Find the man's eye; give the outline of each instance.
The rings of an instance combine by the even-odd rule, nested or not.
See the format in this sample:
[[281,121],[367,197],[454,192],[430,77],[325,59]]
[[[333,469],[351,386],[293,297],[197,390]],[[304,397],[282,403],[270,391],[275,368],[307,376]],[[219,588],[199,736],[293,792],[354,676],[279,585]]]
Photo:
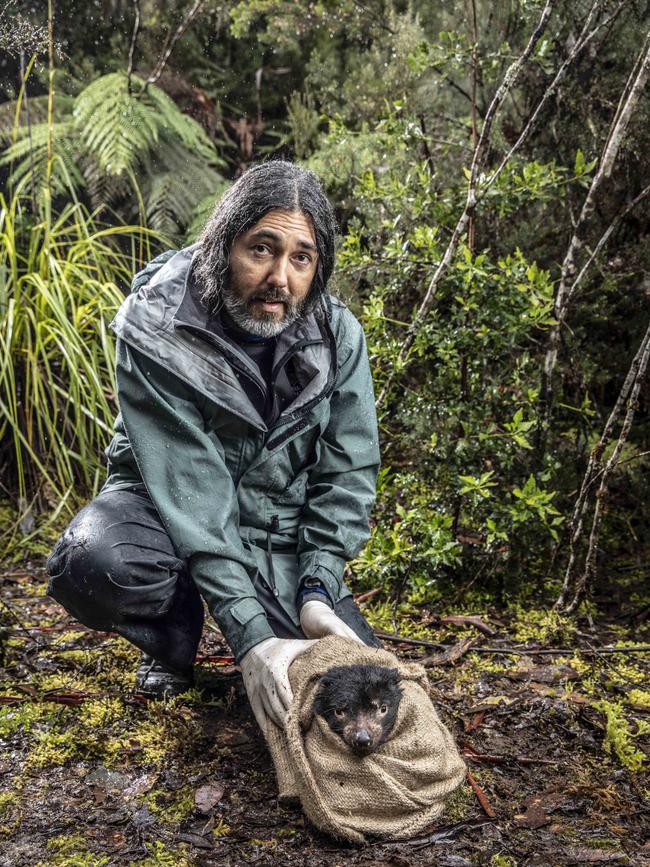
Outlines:
[[340,719],[344,717],[345,715],[345,708],[338,708],[334,710],[335,716]]
[[265,254],[270,251],[269,250],[268,246],[263,244],[255,244],[252,249],[256,253]]
[[299,254],[295,257],[299,264],[306,265],[310,264],[312,260],[310,256],[306,254]]

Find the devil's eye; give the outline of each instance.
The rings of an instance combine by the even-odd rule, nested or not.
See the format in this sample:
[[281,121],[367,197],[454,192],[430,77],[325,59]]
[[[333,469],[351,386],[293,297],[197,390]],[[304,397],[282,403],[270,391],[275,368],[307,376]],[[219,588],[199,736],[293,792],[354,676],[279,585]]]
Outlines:
[[340,719],[344,717],[345,715],[345,708],[338,708],[334,710],[334,712],[335,716]]
[[386,704],[382,704],[380,708],[380,712],[382,715],[387,713],[388,708]]

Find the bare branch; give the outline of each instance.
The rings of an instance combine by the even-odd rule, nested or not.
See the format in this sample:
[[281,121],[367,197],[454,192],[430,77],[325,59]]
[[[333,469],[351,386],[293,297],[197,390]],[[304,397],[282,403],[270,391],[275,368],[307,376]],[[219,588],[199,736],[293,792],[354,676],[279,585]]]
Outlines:
[[195,0],[194,4],[183,19],[174,33],[168,40],[164,50],[155,68],[147,79],[147,84],[155,84],[160,77],[176,43],[181,37],[200,10],[205,0]]
[[[479,175],[483,164],[495,117],[508,94],[515,84],[524,65],[532,53],[547,25],[552,10],[552,0],[547,0],[534,30],[524,51],[509,67],[487,110],[480,136],[475,148],[471,165],[465,206],[454,230],[446,250],[432,277],[423,300],[412,322],[398,358],[400,364],[405,361],[421,326],[433,303],[437,287],[450,265],[459,243],[477,203],[477,187]],[[379,407],[388,394],[394,373],[391,371],[376,402]]]
[[595,0],[588,14],[582,29],[576,41],[567,57],[560,66],[553,79],[548,86],[517,140],[503,158],[494,173],[491,174],[481,191],[483,196],[495,182],[516,151],[518,151],[523,143],[529,136],[547,102],[557,89],[571,64],[603,27],[619,14],[627,0],[620,4],[615,13],[590,30],[592,24],[603,6],[602,0]]
[[579,286],[591,265],[598,256],[606,244],[613,233],[618,227],[624,218],[642,201],[650,194],[650,185],[648,185],[622,210],[618,213],[601,237],[570,288],[567,299],[568,304]]
[[[602,503],[606,492],[608,478],[617,464],[623,447],[629,434],[636,410],[638,395],[645,376],[650,358],[650,323],[639,348],[633,360],[614,407],[611,412],[599,441],[592,451],[578,497],[575,504],[571,525],[570,555],[561,592],[555,604],[556,609],[564,608],[566,614],[574,613],[584,597],[589,580],[595,574],[595,559],[601,519]],[[593,483],[600,476],[600,482],[595,498],[595,506],[584,569],[576,584],[575,594],[571,603],[565,608],[567,596],[572,583],[578,545],[588,507],[588,495]],[[601,458],[611,438],[611,433],[625,404],[626,410],[623,425],[613,452],[606,464],[602,465]]]
[[128,93],[131,94],[131,80],[133,69],[134,54],[140,26],[140,5],[139,0],[133,0],[135,15],[133,31],[131,41],[128,58],[127,77],[127,85]]
[[594,209],[596,194],[605,178],[610,175],[631,118],[650,74],[650,30],[645,38],[643,47],[624,89],[599,162],[599,167],[593,178],[569,243],[562,266],[560,280],[554,307],[554,316],[556,323],[550,330],[544,368],[544,399],[546,406],[546,423],[548,427],[552,395],[552,376],[556,365],[560,339],[560,332],[566,317],[569,297],[577,268],[576,262],[579,251],[582,246],[581,230]]

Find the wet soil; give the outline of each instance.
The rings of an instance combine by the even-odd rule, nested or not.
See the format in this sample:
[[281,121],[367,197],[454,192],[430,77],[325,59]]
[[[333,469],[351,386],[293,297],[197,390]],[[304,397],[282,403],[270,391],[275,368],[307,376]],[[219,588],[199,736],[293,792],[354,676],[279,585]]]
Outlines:
[[0,619],[4,662],[0,685],[0,865],[222,865],[437,865],[441,867],[594,864],[650,864],[650,787],[644,775],[650,730],[649,653],[606,653],[603,647],[650,644],[648,630],[642,623],[601,618],[593,627],[573,626],[548,613],[525,611],[447,612],[480,615],[479,622],[441,622],[424,610],[400,623],[400,632],[445,646],[435,649],[392,642],[385,645],[404,657],[418,660],[433,652],[441,655],[429,669],[434,702],[467,758],[469,781],[450,799],[444,818],[414,840],[344,846],[309,827],[298,808],[279,805],[270,757],[252,719],[239,676],[218,631],[207,628],[200,651],[196,690],[168,702],[151,702],[133,690],[137,652],[119,637],[82,628],[44,594],[42,568],[29,563],[3,571]]

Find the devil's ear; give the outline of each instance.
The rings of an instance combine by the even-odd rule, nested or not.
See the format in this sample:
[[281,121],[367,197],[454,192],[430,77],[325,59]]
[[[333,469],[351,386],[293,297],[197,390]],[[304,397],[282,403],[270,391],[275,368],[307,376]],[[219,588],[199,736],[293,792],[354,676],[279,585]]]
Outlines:
[[396,668],[391,668],[387,670],[386,682],[392,686],[397,686],[401,680],[401,676]]

